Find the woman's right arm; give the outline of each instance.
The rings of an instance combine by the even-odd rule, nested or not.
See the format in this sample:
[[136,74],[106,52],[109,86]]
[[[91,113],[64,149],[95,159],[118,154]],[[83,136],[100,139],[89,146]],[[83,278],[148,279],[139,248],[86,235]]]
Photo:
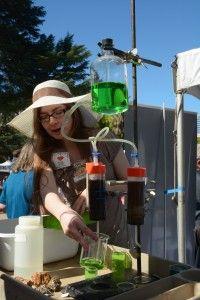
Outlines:
[[85,248],[89,247],[88,246],[84,238],[84,235],[87,235],[96,240],[97,238],[94,232],[89,229],[84,223],[80,215],[68,206],[63,203],[58,194],[58,190],[53,173],[51,169],[46,169],[43,173],[40,184],[40,190],[41,196],[43,200],[45,208],[60,221],[62,227],[65,234],[79,242]]

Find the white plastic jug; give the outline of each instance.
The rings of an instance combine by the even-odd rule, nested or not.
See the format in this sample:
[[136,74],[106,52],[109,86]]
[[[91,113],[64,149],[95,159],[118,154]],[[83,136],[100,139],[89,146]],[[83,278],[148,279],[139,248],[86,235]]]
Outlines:
[[21,276],[28,279],[31,277],[34,272],[39,272],[43,271],[43,231],[42,218],[39,216],[23,216],[19,218],[19,224],[15,228],[15,240],[14,263],[14,276]]

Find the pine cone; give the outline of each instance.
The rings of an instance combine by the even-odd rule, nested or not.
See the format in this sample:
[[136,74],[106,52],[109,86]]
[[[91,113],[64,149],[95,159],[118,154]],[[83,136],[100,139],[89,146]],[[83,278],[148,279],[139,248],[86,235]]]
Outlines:
[[51,291],[55,292],[60,291],[61,287],[61,282],[59,277],[55,276],[54,277],[53,276],[47,286]]
[[47,286],[43,285],[39,285],[41,286],[35,287],[35,291],[36,290],[45,295],[52,295],[51,291],[50,290]]
[[51,275],[47,272],[37,272],[33,274],[31,278],[31,280],[35,286],[46,285],[50,282],[51,278]]
[[21,282],[26,285],[31,286],[33,285],[33,282],[32,281],[19,276],[16,276],[15,279]]

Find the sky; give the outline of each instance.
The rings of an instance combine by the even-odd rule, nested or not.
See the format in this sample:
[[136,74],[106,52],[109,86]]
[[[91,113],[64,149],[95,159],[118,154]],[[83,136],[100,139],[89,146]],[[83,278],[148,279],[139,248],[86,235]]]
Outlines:
[[[171,64],[177,53],[200,47],[200,20],[199,16],[200,8],[200,0],[135,0],[136,24],[136,42],[138,54],[142,57],[162,63],[162,68],[147,65],[147,68],[141,66],[137,68],[137,96],[139,104],[162,107],[164,102],[166,107],[175,108],[175,95],[173,91],[173,82]],[[51,0],[36,0],[33,2],[37,5],[43,6],[46,12],[45,20],[41,28],[41,32],[47,34],[53,34],[56,40],[62,39],[67,33],[74,34],[74,43],[79,44],[83,44],[91,53],[90,61],[92,62],[95,58],[100,49],[96,44],[104,38],[112,38],[116,48],[126,51],[131,50],[132,46],[131,17],[131,0],[59,0],[55,1]],[[185,110],[200,113],[200,100],[185,94],[184,101]],[[129,85],[129,92],[131,98],[132,96],[131,65],[128,63]]]

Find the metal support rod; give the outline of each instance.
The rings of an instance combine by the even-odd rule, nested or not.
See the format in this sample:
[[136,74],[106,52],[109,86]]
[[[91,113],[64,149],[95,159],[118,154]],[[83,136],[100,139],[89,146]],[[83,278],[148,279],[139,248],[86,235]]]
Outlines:
[[[133,90],[133,115],[134,121],[133,125],[134,135],[134,142],[138,150],[138,118],[137,111],[138,113],[137,104],[137,69],[136,65],[132,64],[132,70]],[[137,275],[140,276],[141,274],[141,234],[140,225],[136,225],[136,232],[135,230],[136,238],[136,242],[137,262]],[[131,22],[132,42],[132,48],[135,49],[136,47],[136,24],[135,5],[135,0],[131,0]]]
[[136,227],[137,241],[138,243],[136,251],[137,251],[137,276],[141,276],[141,272],[142,274],[141,269],[141,234],[140,229],[141,229],[140,225],[137,225]]
[[[134,121],[133,125],[134,133],[134,142],[137,148],[138,148],[138,138],[137,113],[137,69],[136,65],[132,64],[132,71],[133,89],[133,113]],[[136,47],[136,26],[135,7],[135,0],[131,0],[131,23],[132,41],[132,48],[135,49]]]
[[186,258],[185,231],[186,231],[185,224],[185,172],[184,159],[185,155],[184,146],[184,138],[183,134],[184,130],[184,124],[183,120],[184,112],[183,106],[184,108],[184,102],[183,95],[182,93],[178,93],[177,95],[176,93],[177,111],[177,173],[178,189],[180,190],[178,193],[177,219],[177,224],[178,246],[178,258],[179,262],[184,263],[186,262]]
[[[134,142],[138,150],[138,127],[137,104],[137,69],[136,65],[132,64],[132,70],[133,90],[133,117],[134,121],[133,125],[134,135]],[[140,225],[136,225],[135,231],[136,237],[136,242],[137,262],[137,275],[140,276],[141,274],[141,238]],[[131,22],[132,42],[132,48],[135,49],[136,47],[136,24],[135,5],[135,0],[131,0]]]

